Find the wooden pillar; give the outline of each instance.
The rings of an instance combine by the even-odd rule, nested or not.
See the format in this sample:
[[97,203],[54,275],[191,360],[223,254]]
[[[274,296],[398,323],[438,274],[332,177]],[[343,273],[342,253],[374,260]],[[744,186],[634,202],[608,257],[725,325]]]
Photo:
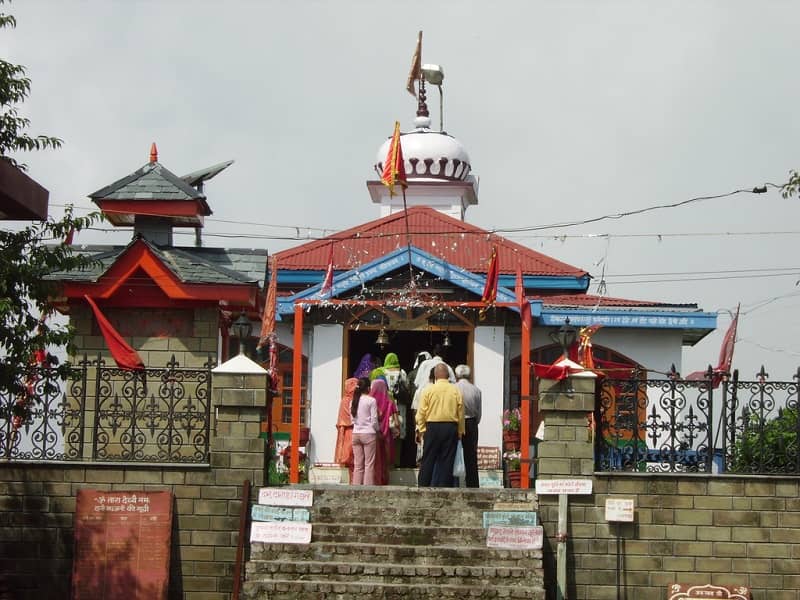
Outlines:
[[291,431],[290,446],[291,444],[289,482],[293,484],[299,483],[299,448],[300,426],[301,390],[302,384],[303,306],[297,302],[294,307],[294,338],[293,357],[292,390]]

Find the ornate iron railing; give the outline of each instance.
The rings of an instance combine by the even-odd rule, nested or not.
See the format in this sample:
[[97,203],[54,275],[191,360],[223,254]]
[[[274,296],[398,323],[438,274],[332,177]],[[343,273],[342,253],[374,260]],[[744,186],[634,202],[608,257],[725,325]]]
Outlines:
[[[0,398],[0,440],[4,458],[8,460],[26,460],[103,461],[151,463],[207,463],[209,459],[211,379],[212,358],[201,368],[182,368],[173,356],[164,368],[149,368],[144,371],[129,371],[106,365],[101,356],[91,360],[84,356],[67,388],[50,379],[55,376],[46,369],[41,369],[29,415],[18,431],[13,431],[12,422],[13,398]],[[89,393],[92,378],[94,394]]]
[[597,466],[600,471],[702,472],[762,474],[800,474],[800,424],[798,400],[799,369],[792,382],[770,382],[763,366],[755,381],[740,381],[736,370],[731,379],[719,382],[710,370],[704,380],[683,380],[673,368],[666,379],[648,380],[635,371],[630,379],[602,379],[599,385],[597,453]]

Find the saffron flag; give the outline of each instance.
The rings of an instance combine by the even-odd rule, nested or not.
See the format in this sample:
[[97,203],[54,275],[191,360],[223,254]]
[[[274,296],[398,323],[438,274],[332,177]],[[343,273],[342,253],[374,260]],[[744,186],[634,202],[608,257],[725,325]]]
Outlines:
[[578,335],[577,362],[587,369],[594,370],[596,366],[592,350],[592,344],[591,339],[595,332],[603,326],[599,324],[594,324],[589,326],[581,328]]
[[333,261],[333,242],[331,242],[330,246],[328,262],[324,279],[320,291],[320,296],[326,296],[331,294],[334,274]]
[[[723,339],[717,366],[712,371],[712,388],[718,388],[724,376],[729,374],[731,369],[738,324],[740,305],[737,305],[737,309],[734,317]],[[691,373],[684,378],[688,380],[703,380],[708,378],[708,371],[697,371]]]
[[411,95],[416,97],[416,91],[414,87],[414,82],[420,78],[421,72],[421,57],[422,31],[419,30],[417,42],[412,60],[411,68],[407,80],[406,89]]
[[525,296],[524,283],[520,263],[517,267],[515,287],[515,293],[517,302],[520,310],[520,314],[522,325],[525,329],[530,330],[531,326],[531,312],[530,305]]
[[395,195],[394,186],[399,185],[404,188],[408,186],[405,170],[401,144],[400,139],[400,124],[396,121],[394,130],[384,164],[381,178],[381,182],[389,188],[390,193],[390,197]]
[[137,352],[125,342],[123,338],[103,314],[95,303],[88,295],[83,295],[91,307],[107,346],[118,367],[127,370],[144,370],[145,368],[143,361]]

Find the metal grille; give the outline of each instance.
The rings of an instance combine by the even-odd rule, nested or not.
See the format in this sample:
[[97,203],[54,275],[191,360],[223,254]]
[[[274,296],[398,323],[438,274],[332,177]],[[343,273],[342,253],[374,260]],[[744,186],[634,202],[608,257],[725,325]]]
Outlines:
[[[211,369],[214,363],[210,357],[203,368],[181,368],[174,355],[164,368],[149,368],[144,371],[130,371],[108,366],[100,356],[94,360],[83,358],[67,390],[51,379],[56,376],[43,369],[36,385],[30,415],[18,432],[12,433],[11,421],[14,398],[0,398],[0,429],[6,458],[14,460],[80,460],[158,463],[207,463],[209,459]],[[94,394],[88,394],[89,381],[94,378]]]
[[711,372],[705,380],[684,380],[673,370],[666,379],[646,380],[636,373],[628,380],[603,379],[599,385],[598,419],[599,427],[597,454],[598,469],[604,471],[689,472],[718,472],[760,474],[800,474],[800,420],[798,416],[798,381],[800,369],[793,382],[769,382],[763,368],[755,381],[738,381],[738,372],[715,388]]

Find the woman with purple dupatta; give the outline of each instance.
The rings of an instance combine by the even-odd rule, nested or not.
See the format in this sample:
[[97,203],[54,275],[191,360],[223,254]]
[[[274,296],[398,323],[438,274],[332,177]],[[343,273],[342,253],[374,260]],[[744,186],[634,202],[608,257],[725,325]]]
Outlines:
[[378,376],[371,384],[370,395],[376,399],[380,428],[375,461],[375,485],[387,485],[389,481],[389,466],[394,463],[394,441],[390,429],[390,421],[391,415],[399,411],[389,395],[386,379],[382,376]]

